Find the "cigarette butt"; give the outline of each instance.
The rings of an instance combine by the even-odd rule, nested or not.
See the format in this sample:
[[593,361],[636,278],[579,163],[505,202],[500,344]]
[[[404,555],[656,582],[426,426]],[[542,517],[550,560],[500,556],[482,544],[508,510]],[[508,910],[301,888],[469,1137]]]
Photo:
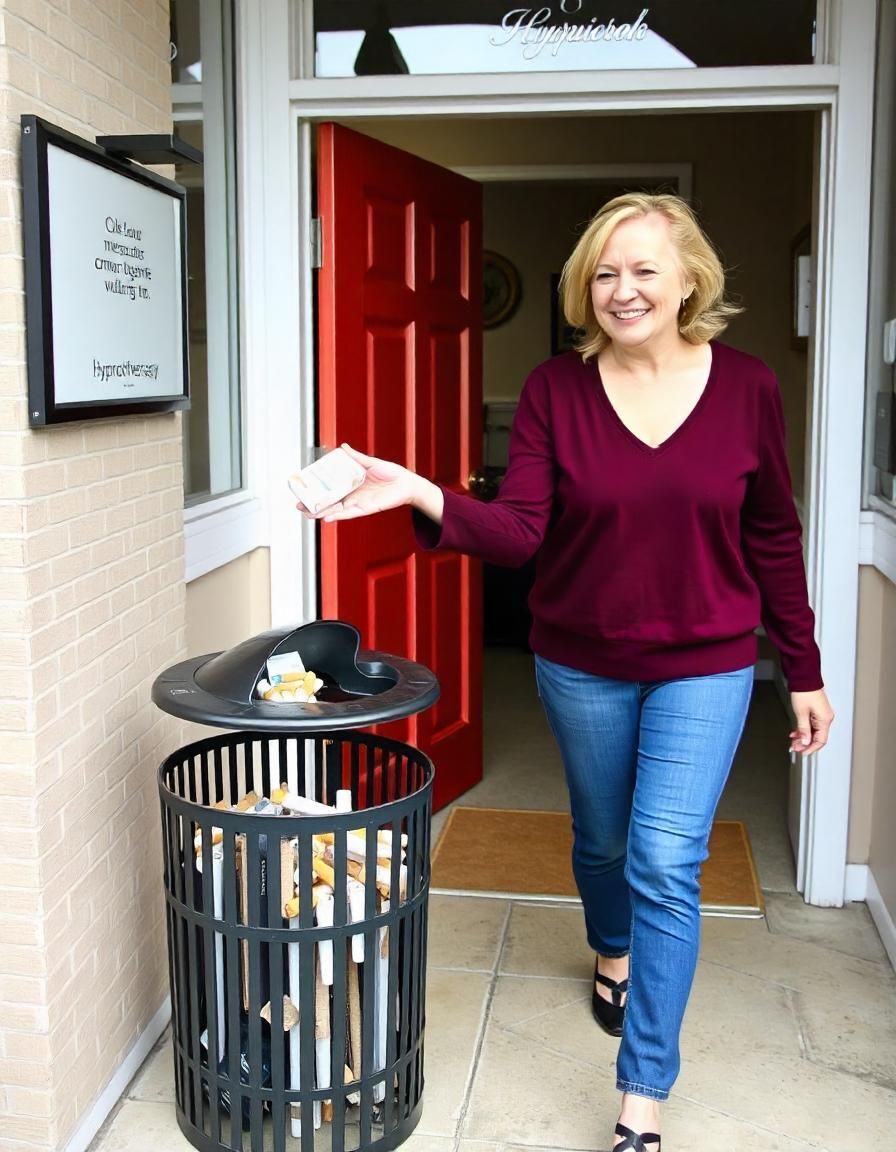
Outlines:
[[290,913],[285,910],[286,906],[296,895],[295,887],[293,878],[297,863],[297,839],[284,839],[280,840],[280,888],[281,898],[284,902],[284,916],[290,917]]
[[313,857],[312,862],[312,868],[315,874],[325,883],[335,890],[335,875],[332,867],[319,857]]
[[348,1019],[350,1038],[350,1049],[352,1064],[352,1079],[360,1080],[362,1067],[361,1012],[359,970],[357,965],[350,958],[347,962],[347,995]]
[[[316,970],[315,995],[315,1040],[317,1083],[318,1088],[330,1088],[330,1073],[331,1037],[329,1010],[329,988],[325,985],[321,969],[321,958],[319,949]],[[323,1119],[327,1118],[327,1106],[331,1101],[322,1101]],[[329,1113],[332,1120],[332,1106]]]
[[[348,858],[364,864],[367,858],[367,849],[363,831],[359,832],[349,831],[346,835],[346,854]],[[314,840],[320,842],[321,846],[335,847],[336,837],[334,833],[324,832],[315,835]],[[388,853],[383,859],[386,864],[392,862]],[[381,845],[377,845],[377,852],[379,857]]]
[[[382,843],[388,846],[390,854],[393,840],[393,835],[391,831],[387,829],[382,829],[378,831],[378,839]],[[401,833],[400,840],[402,847],[406,847],[408,842],[408,837],[406,833]]]
[[[388,899],[391,895],[391,869],[386,867],[378,866],[376,872],[376,886],[381,896]],[[399,869],[399,890],[400,900],[406,899],[407,883],[407,869],[406,865],[402,864]]]
[[[223,842],[223,831],[219,828],[212,828],[211,842],[214,846]],[[194,836],[194,847],[201,852],[203,837],[202,830],[198,830]]]
[[[319,939],[318,944],[318,967],[321,981],[327,986],[332,986],[334,977],[333,962],[333,939]],[[315,924],[321,928],[332,927],[334,920],[334,900],[332,894],[327,894],[321,900],[316,910]]]
[[329,987],[324,981],[319,963],[316,968],[315,1001],[315,1040],[327,1039],[331,1037],[329,1010]]
[[333,1119],[333,1104],[332,1100],[326,1100],[322,1102],[322,1118],[324,1122],[331,1123]]
[[271,798],[274,802],[280,804],[294,812],[305,815],[335,815],[336,811],[334,807],[300,796],[288,790],[288,786],[284,782],[279,789],[274,789],[272,793]]
[[[358,923],[364,920],[365,885],[356,879],[348,878],[347,883],[347,890],[349,918],[351,923]],[[362,963],[364,959],[364,935],[359,933],[351,937],[351,959],[357,963]]]
[[[298,916],[300,906],[298,897],[296,896],[286,902],[284,906],[284,917],[291,919]],[[312,887],[312,907],[316,909],[320,900],[325,894],[329,894],[329,890],[326,884],[317,884]]]
[[246,811],[254,807],[258,804],[261,799],[256,792],[250,791],[234,806],[234,810],[239,811]]
[[[284,995],[283,1000],[283,1028],[284,1032],[290,1031],[299,1020],[299,1013],[289,996]],[[272,1008],[270,1001],[261,1008],[259,1015],[271,1026]]]

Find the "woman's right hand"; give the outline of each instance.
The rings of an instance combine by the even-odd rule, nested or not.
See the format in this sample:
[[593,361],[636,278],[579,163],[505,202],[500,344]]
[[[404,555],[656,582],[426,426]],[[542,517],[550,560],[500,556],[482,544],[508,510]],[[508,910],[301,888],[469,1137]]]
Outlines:
[[406,505],[413,505],[432,518],[440,522],[443,500],[441,490],[412,471],[396,463],[364,454],[343,443],[342,448],[348,455],[365,469],[365,481],[340,502],[327,508],[312,518],[330,522],[353,519]]

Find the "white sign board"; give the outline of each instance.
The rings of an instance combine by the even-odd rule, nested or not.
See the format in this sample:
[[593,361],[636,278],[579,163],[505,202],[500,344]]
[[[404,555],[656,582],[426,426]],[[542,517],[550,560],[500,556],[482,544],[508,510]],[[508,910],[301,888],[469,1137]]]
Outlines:
[[49,208],[54,367],[57,404],[181,395],[183,391],[183,337],[180,290],[181,274],[180,214],[178,201],[61,148],[48,146]]
[[23,175],[26,188],[26,279],[31,423],[36,424],[187,406],[188,389],[185,331],[184,208],[182,188],[125,162],[111,160],[95,147],[28,116],[38,140],[23,148]]

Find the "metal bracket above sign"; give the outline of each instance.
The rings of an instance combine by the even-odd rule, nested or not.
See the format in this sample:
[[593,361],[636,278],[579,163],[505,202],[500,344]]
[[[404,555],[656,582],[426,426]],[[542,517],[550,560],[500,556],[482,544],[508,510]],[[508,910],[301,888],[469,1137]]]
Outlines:
[[120,159],[129,159],[145,165],[162,165],[180,163],[203,164],[203,153],[173,133],[166,134],[142,134],[97,136],[96,143],[110,155]]

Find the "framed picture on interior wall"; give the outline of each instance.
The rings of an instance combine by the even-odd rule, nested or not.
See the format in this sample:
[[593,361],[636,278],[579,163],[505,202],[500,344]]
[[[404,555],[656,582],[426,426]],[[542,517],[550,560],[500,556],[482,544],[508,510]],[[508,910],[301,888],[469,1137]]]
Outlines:
[[796,234],[791,243],[791,345],[796,350],[805,351],[808,347],[808,339],[811,321],[813,284],[812,280],[811,227],[807,225]]
[[521,298],[521,280],[518,270],[507,258],[493,251],[485,250],[483,254],[483,328],[492,329],[508,321],[516,311]]
[[562,307],[559,290],[560,274],[555,272],[551,277],[551,356],[574,349],[574,341],[580,334],[580,329],[573,327],[567,323]]

